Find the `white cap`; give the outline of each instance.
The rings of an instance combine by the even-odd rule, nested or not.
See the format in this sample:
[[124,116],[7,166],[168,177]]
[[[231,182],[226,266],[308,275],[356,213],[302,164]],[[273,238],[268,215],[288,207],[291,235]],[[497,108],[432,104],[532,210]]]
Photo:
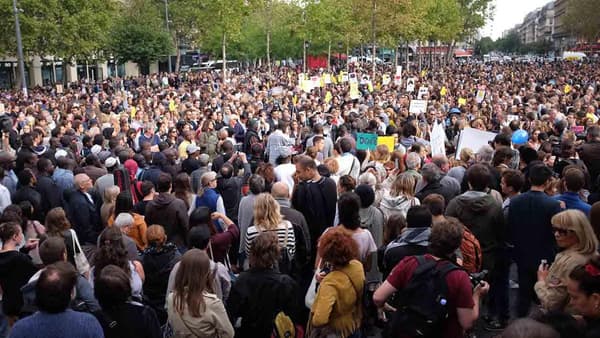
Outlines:
[[65,150],[61,149],[60,149],[56,151],[55,156],[55,157],[57,160],[62,157],[67,157],[68,155],[68,154]]
[[93,145],[91,149],[91,153],[95,155],[97,155],[102,151],[102,147],[101,146],[96,144],[97,145]]
[[113,157],[108,157],[105,161],[104,163],[106,168],[109,168],[115,166],[117,163],[117,159]]

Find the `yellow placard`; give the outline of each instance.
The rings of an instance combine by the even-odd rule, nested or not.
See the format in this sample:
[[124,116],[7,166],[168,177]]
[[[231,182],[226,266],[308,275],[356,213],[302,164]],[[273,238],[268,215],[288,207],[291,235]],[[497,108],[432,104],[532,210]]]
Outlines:
[[467,101],[465,98],[459,98],[458,100],[458,104],[459,106],[463,106],[466,105]]
[[176,111],[176,107],[175,102],[174,100],[170,100],[169,103],[169,110],[170,112],[174,112]]
[[130,114],[132,119],[135,118],[135,117],[137,110],[135,106],[133,106],[132,105]]
[[395,146],[394,137],[392,136],[379,136],[377,139],[377,145],[385,145],[388,147],[388,151],[392,152],[393,151]]
[[327,91],[326,95],[325,96],[325,102],[328,103],[332,100],[332,95],[330,91]]
[[566,84],[564,88],[564,93],[567,94],[571,92],[572,91],[572,87],[568,84]]
[[446,96],[447,94],[447,90],[445,86],[443,86],[440,91],[440,95],[442,96]]
[[360,93],[358,89],[358,83],[354,82],[351,82],[350,85],[350,98],[354,100],[360,98]]

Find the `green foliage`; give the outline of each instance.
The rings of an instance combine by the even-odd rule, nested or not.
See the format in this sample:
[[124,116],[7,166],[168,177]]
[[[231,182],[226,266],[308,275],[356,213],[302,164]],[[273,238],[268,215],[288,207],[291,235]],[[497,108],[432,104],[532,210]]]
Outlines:
[[489,37],[484,37],[477,41],[476,42],[474,48],[474,53],[477,55],[483,55],[487,54],[495,49],[496,45],[494,41]]
[[[74,57],[87,58],[93,56],[100,57],[100,51],[106,47],[113,18],[117,14],[118,6],[116,0],[21,0],[17,3],[21,11],[19,15],[24,52],[27,56],[40,55],[55,55],[69,60]],[[16,43],[14,21],[14,16],[12,10],[12,0],[0,0],[0,17],[3,23],[0,28],[0,33],[3,37],[0,41],[0,53],[7,55],[16,55]]]
[[505,36],[505,37],[498,39],[495,43],[497,50],[507,53],[516,53],[521,51],[522,47],[522,43],[518,34],[516,31],[512,31]]
[[109,49],[115,58],[121,62],[129,61],[136,62],[143,69],[153,62],[163,58],[172,51],[172,42],[170,37],[164,28],[162,20],[160,18],[160,9],[155,5],[146,3],[142,0],[137,0],[130,3],[126,13],[127,13],[117,20],[111,34],[111,43]]
[[563,24],[576,35],[590,42],[596,42],[600,37],[600,21],[596,14],[600,6],[600,0],[568,0],[568,3],[566,13]]

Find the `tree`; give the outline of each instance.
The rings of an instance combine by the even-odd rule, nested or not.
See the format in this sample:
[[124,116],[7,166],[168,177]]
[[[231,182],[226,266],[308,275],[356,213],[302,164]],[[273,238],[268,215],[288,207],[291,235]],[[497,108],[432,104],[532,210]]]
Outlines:
[[[182,43],[187,45],[196,46],[200,44],[203,33],[200,23],[202,19],[202,2],[199,0],[167,0],[166,5],[168,12],[170,35],[176,50],[176,54],[175,71],[179,70],[181,59],[181,52],[179,47]],[[162,17],[166,19],[167,15],[164,14],[165,6],[165,0],[154,0],[157,6],[162,9]],[[162,25],[166,25],[166,22]]]
[[142,0],[134,0],[129,5],[126,14],[117,20],[111,35],[111,42],[109,50],[117,60],[122,62],[127,61],[131,61],[137,63],[141,73],[146,73],[150,63],[158,60],[169,54],[172,48],[171,38],[163,27],[159,9],[155,4],[147,3]]
[[489,37],[484,37],[477,41],[476,42],[474,48],[474,53],[477,55],[483,55],[487,54],[493,50],[496,46],[495,42]]
[[496,48],[502,52],[511,53],[519,52],[522,47],[522,43],[519,36],[517,32],[513,30],[506,35],[502,38],[496,41]]
[[596,13],[600,7],[600,0],[569,0],[567,6],[566,12],[563,24],[570,29],[573,33],[591,43],[597,41],[600,37],[600,21],[594,13]]

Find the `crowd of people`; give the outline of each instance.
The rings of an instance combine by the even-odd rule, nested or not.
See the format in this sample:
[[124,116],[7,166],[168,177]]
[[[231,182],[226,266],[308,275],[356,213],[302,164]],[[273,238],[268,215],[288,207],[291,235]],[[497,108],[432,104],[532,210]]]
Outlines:
[[[321,76],[322,69],[301,76],[299,69],[284,67],[232,71],[225,79],[220,72],[158,74],[99,82],[79,81],[57,91],[57,87],[33,88],[28,97],[16,91],[0,92],[0,237],[1,337],[367,337],[466,337],[476,325],[502,337],[600,337],[600,128],[600,68],[596,61],[530,63],[460,63],[429,70],[404,70],[399,81],[389,81],[394,70],[382,66],[373,74],[356,64],[344,74],[338,70],[308,91],[302,82],[310,76]],[[476,148],[460,139],[467,128],[496,133],[492,141]],[[393,149],[385,144],[366,146],[357,140],[357,132],[394,137]],[[444,131],[443,150],[435,149],[432,132],[441,125]],[[425,111],[409,112],[412,99],[428,100]],[[516,293],[516,304],[509,302],[511,290]]]

